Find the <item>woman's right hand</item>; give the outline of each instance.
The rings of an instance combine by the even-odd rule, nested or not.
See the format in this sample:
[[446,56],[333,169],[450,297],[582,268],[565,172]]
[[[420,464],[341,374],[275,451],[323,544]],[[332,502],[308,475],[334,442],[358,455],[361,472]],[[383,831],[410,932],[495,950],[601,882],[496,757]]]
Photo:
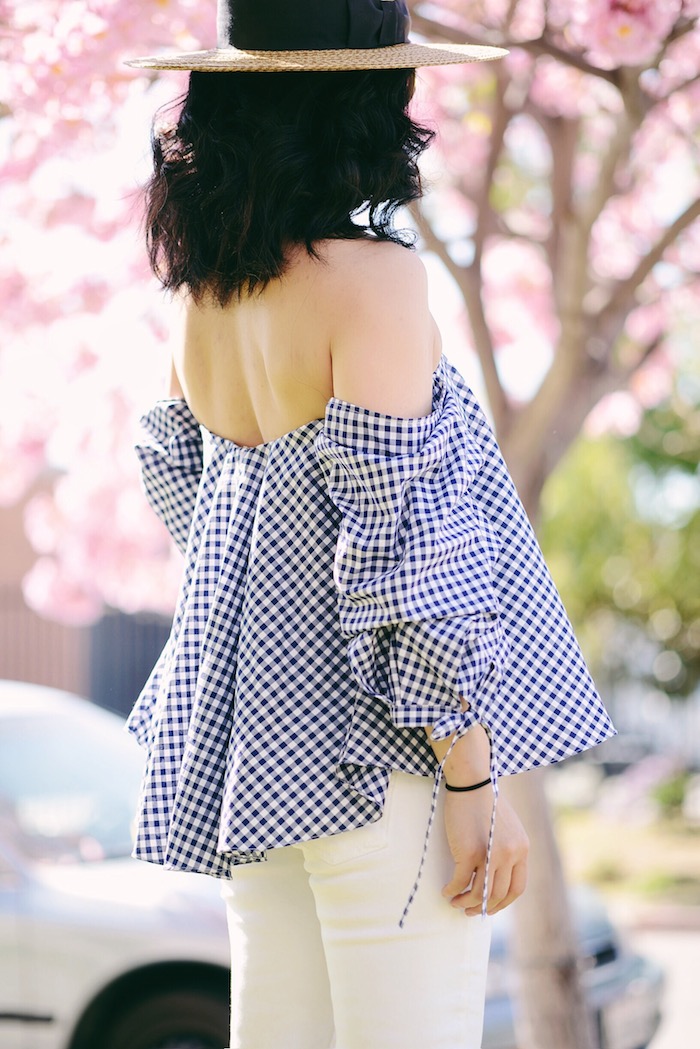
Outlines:
[[[493,801],[493,792],[485,787],[473,792],[445,792],[444,820],[448,843],[454,862],[453,876],[443,890],[443,895],[450,900],[451,905],[471,916],[481,914],[486,858]],[[506,799],[499,797],[489,872],[488,914],[494,914],[508,906],[522,894],[526,887],[529,840],[522,824],[514,810]]]

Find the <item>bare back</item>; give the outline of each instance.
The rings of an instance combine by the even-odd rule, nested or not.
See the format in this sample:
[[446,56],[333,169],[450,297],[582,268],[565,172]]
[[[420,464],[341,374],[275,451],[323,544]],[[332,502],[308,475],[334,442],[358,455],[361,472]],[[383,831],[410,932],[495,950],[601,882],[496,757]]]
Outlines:
[[[371,347],[361,317],[366,303],[370,325],[372,298],[381,304],[383,290],[388,300],[409,255],[411,266],[420,265],[418,258],[396,244],[364,241],[326,241],[319,246],[320,259],[311,258],[303,248],[295,249],[283,278],[270,282],[261,293],[235,300],[223,309],[213,301],[187,307],[185,336],[174,357],[175,368],[186,399],[195,417],[210,431],[246,447],[267,443],[315,419],[322,418],[329,398],[344,395],[334,378],[334,347],[346,347],[361,369],[364,354],[380,355],[386,338],[381,332]],[[418,337],[432,369],[440,358],[439,335],[425,304],[425,334]],[[397,414],[422,414],[430,408],[421,402],[417,410],[402,411],[399,403]],[[353,331],[357,331],[357,347],[353,349]],[[393,368],[395,381],[403,381]],[[342,360],[336,370],[342,372]]]

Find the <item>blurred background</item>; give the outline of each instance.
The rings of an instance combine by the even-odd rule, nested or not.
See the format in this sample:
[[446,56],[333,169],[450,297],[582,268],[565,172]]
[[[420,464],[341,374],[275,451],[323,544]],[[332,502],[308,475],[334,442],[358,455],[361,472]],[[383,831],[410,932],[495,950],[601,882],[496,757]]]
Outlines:
[[[515,1013],[487,1049],[606,1049],[666,1049],[689,1043],[692,998],[687,963],[700,949],[700,361],[700,4],[695,0],[440,0],[411,4],[414,38],[505,45],[511,54],[501,63],[420,71],[415,109],[439,134],[423,165],[428,195],[403,221],[414,228],[430,275],[432,303],[447,352],[477,392],[490,417],[619,737],[545,775],[546,820],[554,827],[564,881],[594,890],[615,924],[615,958],[643,956],[652,968],[616,975],[618,991],[597,989],[595,1030],[561,1041],[518,1014],[517,976],[503,978]],[[215,3],[172,0],[0,0],[0,428],[0,678],[68,690],[123,716],[129,711],[167,636],[182,562],[140,492],[132,445],[140,412],[162,392],[178,317],[148,271],[140,230],[140,186],[148,172],[150,119],[185,90],[187,74],[145,74],[122,65],[129,56],[214,45]],[[85,817],[85,797],[100,772],[76,773],[86,749],[54,765],[62,729],[44,735],[46,694],[8,691],[6,730],[0,720],[0,828],[13,827],[0,872],[18,901],[19,868],[94,864],[109,857],[112,837]],[[62,1019],[36,998],[22,999],[22,930],[7,901],[0,910],[0,972],[13,992],[0,1006],[0,1042],[9,1049],[80,1049],[98,1045],[87,1009],[112,999],[97,978]],[[153,1033],[138,1043],[138,1013],[131,1032],[111,1034],[116,1049],[222,1048],[217,1033]],[[200,996],[182,1015],[209,1014],[199,970],[176,1000]],[[31,762],[65,777],[64,795],[37,785]],[[191,943],[188,964],[226,965]],[[119,984],[127,998],[147,1009],[129,982]],[[491,998],[505,995],[495,966]],[[103,980],[127,980],[117,965]],[[121,759],[105,765],[118,780]],[[145,954],[138,965],[166,964]],[[65,726],[85,713],[71,708]],[[95,895],[84,883],[76,897]]]

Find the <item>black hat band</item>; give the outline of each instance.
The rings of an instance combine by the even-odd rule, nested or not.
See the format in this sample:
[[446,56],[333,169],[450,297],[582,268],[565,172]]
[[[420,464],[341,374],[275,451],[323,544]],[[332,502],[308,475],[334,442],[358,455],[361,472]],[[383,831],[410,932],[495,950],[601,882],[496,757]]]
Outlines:
[[217,18],[218,48],[233,46],[244,51],[271,50],[325,50],[374,48],[406,43],[411,20],[406,4],[400,0],[275,0],[219,0]]

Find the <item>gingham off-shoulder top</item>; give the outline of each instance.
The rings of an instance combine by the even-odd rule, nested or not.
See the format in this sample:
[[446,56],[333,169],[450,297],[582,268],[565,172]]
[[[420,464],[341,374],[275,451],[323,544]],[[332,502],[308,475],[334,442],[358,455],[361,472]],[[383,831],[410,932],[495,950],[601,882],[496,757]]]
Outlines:
[[332,399],[323,418],[257,447],[242,447],[201,429],[183,400],[160,401],[143,419],[144,435],[138,446],[146,494],[185,556],[185,569],[170,637],[127,722],[148,755],[137,821],[136,858],[225,878],[236,864],[263,860],[268,849],[361,826],[380,817],[391,770],[432,777],[439,770],[422,725],[435,725],[434,738],[445,738],[480,723],[490,732],[494,791],[499,777],[561,760],[615,735],[488,423],[460,374],[443,358],[434,375],[432,414],[421,418],[398,418]]

